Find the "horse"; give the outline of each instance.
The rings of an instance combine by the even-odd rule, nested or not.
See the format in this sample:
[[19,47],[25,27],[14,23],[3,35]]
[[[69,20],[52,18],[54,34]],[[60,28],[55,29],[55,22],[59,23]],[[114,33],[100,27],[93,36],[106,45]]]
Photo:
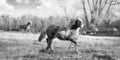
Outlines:
[[17,29],[20,31],[20,30],[29,31],[30,27],[32,24],[32,22],[30,20],[27,24],[23,25],[19,25]]
[[[79,29],[81,28],[82,24],[82,22],[78,19],[76,19],[73,21],[69,23],[73,25],[70,25],[70,27],[62,27],[54,25],[49,25],[45,31],[41,31],[41,33],[38,39],[39,42],[41,42],[41,41],[45,36],[46,34],[47,36],[46,40],[47,42],[47,46],[45,51],[49,51],[47,50],[53,51],[51,47],[51,46],[53,39],[58,38],[59,40],[68,41],[72,41],[70,42],[74,43],[75,47],[75,51],[77,52],[77,44],[76,40],[78,37],[75,38],[74,33],[76,36],[76,34],[79,35]],[[77,33],[75,33],[75,32],[76,32]]]

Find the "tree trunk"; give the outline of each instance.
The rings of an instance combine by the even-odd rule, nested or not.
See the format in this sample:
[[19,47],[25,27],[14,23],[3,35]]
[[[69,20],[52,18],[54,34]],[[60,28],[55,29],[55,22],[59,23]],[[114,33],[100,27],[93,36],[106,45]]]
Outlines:
[[82,0],[83,8],[85,16],[86,17],[84,17],[86,21],[85,20],[86,24],[86,29],[89,29],[89,23],[88,19],[89,21],[87,14],[85,3],[85,0]]

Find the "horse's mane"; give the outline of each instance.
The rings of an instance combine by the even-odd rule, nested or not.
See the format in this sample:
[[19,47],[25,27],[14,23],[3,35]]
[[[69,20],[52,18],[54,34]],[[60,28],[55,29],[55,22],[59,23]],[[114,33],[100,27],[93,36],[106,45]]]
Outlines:
[[73,30],[78,28],[78,23],[82,24],[80,23],[82,22],[77,19],[73,20],[72,19],[69,25],[71,30],[72,28]]
[[26,24],[27,26],[31,24],[33,23],[30,21]]

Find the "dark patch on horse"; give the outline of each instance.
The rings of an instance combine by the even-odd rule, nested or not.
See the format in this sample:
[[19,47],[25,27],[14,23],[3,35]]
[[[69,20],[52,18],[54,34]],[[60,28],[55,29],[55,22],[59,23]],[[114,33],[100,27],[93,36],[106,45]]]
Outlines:
[[77,19],[74,24],[75,25],[72,25],[71,29],[75,30],[76,29],[79,27],[81,27],[81,21],[80,21]]

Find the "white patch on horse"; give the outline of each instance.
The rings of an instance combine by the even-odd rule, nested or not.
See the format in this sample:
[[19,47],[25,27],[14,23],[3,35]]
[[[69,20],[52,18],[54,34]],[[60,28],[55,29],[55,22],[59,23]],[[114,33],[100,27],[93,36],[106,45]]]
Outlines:
[[27,29],[30,29],[30,25],[29,26],[28,24]]
[[75,40],[77,40],[79,36],[79,32],[80,28],[77,28],[77,30],[71,30],[72,37],[71,35],[71,37]]

